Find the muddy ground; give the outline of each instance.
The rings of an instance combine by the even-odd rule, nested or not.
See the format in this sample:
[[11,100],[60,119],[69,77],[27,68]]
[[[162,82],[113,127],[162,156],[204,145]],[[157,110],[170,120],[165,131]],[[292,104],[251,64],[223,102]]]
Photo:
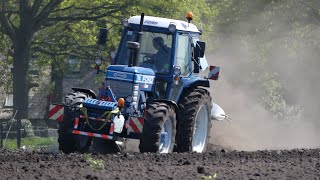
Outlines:
[[[192,153],[152,154],[127,153],[106,155],[92,154],[88,155],[80,154],[71,154],[67,155],[63,154],[49,152],[45,150],[32,151],[24,150],[14,151],[4,150],[0,150],[0,179],[211,179],[313,179],[319,179],[320,175],[320,149],[313,149],[313,150],[269,151],[257,151],[253,152],[233,151],[218,150],[201,154]],[[92,160],[101,160],[103,166],[94,166]]]

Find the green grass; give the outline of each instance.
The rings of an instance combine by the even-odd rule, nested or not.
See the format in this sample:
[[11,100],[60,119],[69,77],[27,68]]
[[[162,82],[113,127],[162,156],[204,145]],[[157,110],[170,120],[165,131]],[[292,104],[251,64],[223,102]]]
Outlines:
[[216,179],[217,177],[217,173],[212,174],[214,175],[202,176],[202,179]]
[[[21,147],[26,146],[24,147],[33,148],[45,147],[53,144],[57,142],[56,141],[54,138],[50,137],[42,138],[44,137],[29,137],[25,138],[22,138],[21,141]],[[4,146],[5,148],[9,149],[13,149],[17,148],[17,140],[15,139],[7,139],[7,140],[5,143],[3,140]]]
[[86,162],[88,163],[90,167],[94,169],[101,170],[105,168],[103,161],[103,160],[91,158],[93,157],[89,154],[85,154],[84,159],[85,157]]

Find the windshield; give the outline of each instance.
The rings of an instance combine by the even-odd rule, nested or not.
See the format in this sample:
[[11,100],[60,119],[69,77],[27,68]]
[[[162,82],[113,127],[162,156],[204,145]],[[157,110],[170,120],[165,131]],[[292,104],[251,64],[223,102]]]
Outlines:
[[[172,35],[168,34],[159,33],[151,32],[143,32],[141,40],[140,49],[140,53],[138,61],[140,67],[144,67],[153,69],[156,73],[163,74],[167,74],[170,72],[171,64],[172,39]],[[137,33],[137,31],[127,31],[125,38],[120,48],[118,59],[118,64],[123,65],[128,65],[129,59],[129,51],[126,45],[126,41],[134,41]]]

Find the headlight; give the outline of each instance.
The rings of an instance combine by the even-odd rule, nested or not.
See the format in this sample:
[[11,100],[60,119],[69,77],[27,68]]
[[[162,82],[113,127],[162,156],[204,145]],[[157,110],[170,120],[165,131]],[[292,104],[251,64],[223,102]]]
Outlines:
[[131,103],[133,101],[133,97],[129,95],[129,96],[126,97],[126,102]]
[[174,32],[176,31],[176,24],[172,22],[171,22],[168,27],[168,30],[173,33]]
[[174,75],[176,76],[180,76],[181,74],[181,67],[177,66],[175,67],[174,68]]
[[102,62],[101,58],[99,58],[97,57],[94,61],[97,66],[99,66],[103,63]]

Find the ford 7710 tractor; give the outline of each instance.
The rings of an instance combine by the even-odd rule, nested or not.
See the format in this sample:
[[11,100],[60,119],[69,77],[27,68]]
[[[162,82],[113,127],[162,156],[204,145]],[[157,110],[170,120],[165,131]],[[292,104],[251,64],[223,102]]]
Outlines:
[[[127,139],[140,139],[139,152],[150,152],[169,153],[174,151],[183,152],[205,152],[210,133],[212,119],[222,120],[225,116],[223,110],[217,105],[213,103],[209,92],[206,88],[210,87],[209,79],[218,79],[219,67],[208,66],[204,54],[206,44],[198,39],[203,32],[190,22],[192,18],[192,13],[187,14],[188,22],[184,21],[146,16],[142,12],[141,16],[135,16],[121,22],[124,27],[116,55],[112,63],[106,68],[104,85],[97,95],[91,90],[78,88],[73,88],[72,92],[68,93],[65,98],[63,120],[59,122],[58,135],[59,149],[65,153],[76,152],[87,152],[90,146],[94,148],[101,148],[110,152],[114,152],[124,145]],[[98,44],[106,44],[107,29],[100,29]],[[209,69],[209,77],[200,77],[200,71]],[[100,59],[96,59],[96,64],[101,65]]]

